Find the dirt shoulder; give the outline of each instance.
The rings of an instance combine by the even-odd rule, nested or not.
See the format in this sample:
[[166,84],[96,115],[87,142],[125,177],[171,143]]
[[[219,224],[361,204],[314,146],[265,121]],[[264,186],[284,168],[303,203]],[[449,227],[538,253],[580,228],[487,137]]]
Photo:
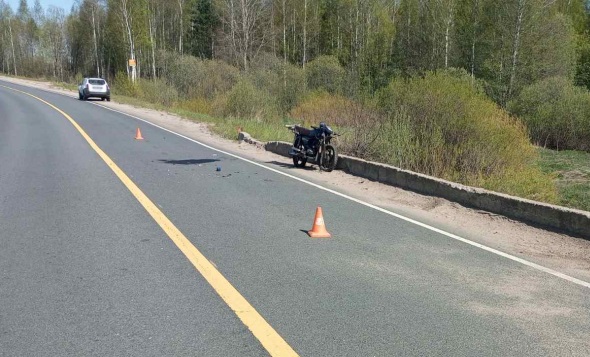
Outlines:
[[[461,236],[465,238],[559,271],[586,281],[590,281],[590,241],[540,229],[487,212],[467,208],[444,199],[422,195],[350,175],[340,171],[327,173],[312,169],[293,169],[290,159],[266,151],[254,145],[224,139],[212,134],[207,125],[181,118],[174,114],[117,103],[115,96],[112,101],[99,104],[143,119],[201,142],[284,171],[389,210]],[[77,93],[62,89],[50,83],[4,77],[0,79],[22,85],[27,85],[77,98]]]

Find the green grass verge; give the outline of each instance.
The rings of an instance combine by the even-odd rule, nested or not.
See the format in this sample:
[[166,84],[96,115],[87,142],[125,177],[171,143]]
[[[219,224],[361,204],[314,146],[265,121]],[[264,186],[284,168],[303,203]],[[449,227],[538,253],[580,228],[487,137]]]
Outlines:
[[564,151],[557,151],[539,148],[540,155],[539,166],[542,171],[553,176],[558,190],[558,204],[569,207],[590,211],[590,153],[585,152],[568,150]]
[[66,83],[62,82],[53,82],[53,83],[56,87],[61,88],[67,90],[78,91],[78,86],[75,84]]
[[209,124],[210,129],[217,134],[225,138],[233,139],[237,139],[238,127],[250,134],[258,140],[265,141],[274,141],[279,140],[288,141],[292,141],[292,134],[284,127],[284,123],[290,123],[286,118],[283,123],[261,121],[230,117],[225,118],[212,116],[205,114],[197,113],[175,106],[166,106],[155,103],[151,103],[135,97],[116,95],[116,101],[120,103],[125,104],[168,112],[193,121]]

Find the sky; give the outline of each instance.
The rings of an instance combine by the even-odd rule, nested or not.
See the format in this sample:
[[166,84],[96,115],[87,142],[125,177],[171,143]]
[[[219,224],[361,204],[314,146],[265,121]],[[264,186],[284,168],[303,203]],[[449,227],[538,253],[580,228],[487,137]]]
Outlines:
[[[40,0],[42,7],[46,10],[51,5],[63,8],[67,14],[70,10],[75,0]],[[13,11],[16,11],[19,5],[20,0],[3,0],[9,4]],[[35,0],[27,0],[27,3],[30,9],[34,6]]]

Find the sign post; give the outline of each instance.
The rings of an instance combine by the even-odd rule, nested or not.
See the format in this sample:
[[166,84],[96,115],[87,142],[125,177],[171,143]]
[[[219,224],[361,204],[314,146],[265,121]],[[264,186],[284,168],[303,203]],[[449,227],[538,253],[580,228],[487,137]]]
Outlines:
[[132,82],[135,83],[136,77],[136,59],[132,58],[128,60],[128,66],[131,67],[131,74]]

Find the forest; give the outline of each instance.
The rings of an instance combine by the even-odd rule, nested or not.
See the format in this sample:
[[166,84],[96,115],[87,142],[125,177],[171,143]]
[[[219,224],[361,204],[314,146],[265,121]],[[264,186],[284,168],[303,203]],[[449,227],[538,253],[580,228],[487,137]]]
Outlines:
[[[539,149],[590,151],[590,6],[585,0],[78,0],[71,9],[43,8],[38,1],[21,0],[16,10],[0,0],[0,72],[8,75],[48,79],[73,85],[86,76],[106,77],[116,94],[149,103],[213,124],[216,131],[229,135],[238,126],[264,140],[289,139],[280,126],[295,120],[309,125],[324,119],[345,133],[340,142],[343,152],[467,184],[554,203],[563,203],[555,177],[539,166]],[[590,203],[573,205],[587,209]]]

